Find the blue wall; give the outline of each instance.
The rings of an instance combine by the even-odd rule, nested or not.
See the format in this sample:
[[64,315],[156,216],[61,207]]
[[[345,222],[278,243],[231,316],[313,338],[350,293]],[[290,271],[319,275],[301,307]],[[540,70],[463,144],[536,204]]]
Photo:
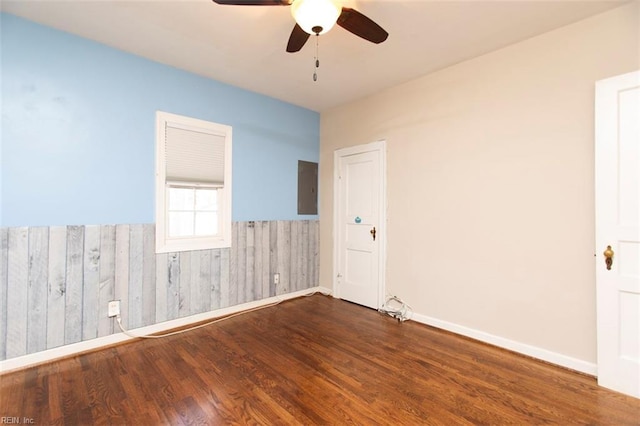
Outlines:
[[2,89],[0,226],[141,223],[154,223],[155,111],[160,110],[233,126],[233,221],[314,219],[318,216],[297,216],[297,160],[319,161],[319,117],[318,113],[138,57],[106,46],[3,13],[0,17]]

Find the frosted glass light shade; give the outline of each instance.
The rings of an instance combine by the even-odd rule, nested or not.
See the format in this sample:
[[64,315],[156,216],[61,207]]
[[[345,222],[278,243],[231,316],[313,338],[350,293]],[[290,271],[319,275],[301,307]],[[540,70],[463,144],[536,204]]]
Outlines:
[[321,29],[318,34],[323,34],[329,31],[335,24],[341,12],[341,6],[337,0],[295,0],[291,6],[291,11],[294,18],[298,25],[306,32],[313,35],[316,34],[313,29],[315,27],[320,27]]

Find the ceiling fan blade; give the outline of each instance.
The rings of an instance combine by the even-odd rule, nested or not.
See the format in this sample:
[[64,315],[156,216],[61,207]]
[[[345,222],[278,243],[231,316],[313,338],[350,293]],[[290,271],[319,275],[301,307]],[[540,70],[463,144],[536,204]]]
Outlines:
[[212,0],[216,3],[222,5],[234,5],[257,6],[289,6],[292,2],[292,0]]
[[290,53],[298,52],[304,45],[310,36],[310,34],[306,32],[296,23],[291,33],[287,46],[286,51]]
[[388,34],[385,30],[372,20],[354,9],[343,7],[340,15],[337,21],[338,25],[356,35],[364,39],[377,44],[383,42],[387,39]]

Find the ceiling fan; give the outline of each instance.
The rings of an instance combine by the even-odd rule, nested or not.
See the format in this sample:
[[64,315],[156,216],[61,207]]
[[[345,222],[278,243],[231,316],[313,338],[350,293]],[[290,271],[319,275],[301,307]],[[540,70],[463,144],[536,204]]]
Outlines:
[[296,23],[289,38],[286,51],[291,53],[299,51],[305,44],[311,34],[320,35],[329,31],[336,23],[348,31],[364,39],[377,44],[385,41],[389,34],[374,21],[352,8],[342,7],[339,0],[213,0],[216,4],[227,5],[262,6],[291,6],[291,11]]

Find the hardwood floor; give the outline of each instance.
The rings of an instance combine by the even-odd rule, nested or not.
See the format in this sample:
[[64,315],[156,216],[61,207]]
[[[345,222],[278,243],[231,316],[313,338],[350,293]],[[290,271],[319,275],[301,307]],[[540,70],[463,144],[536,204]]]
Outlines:
[[111,348],[0,376],[0,416],[33,419],[33,425],[58,424],[80,425],[99,424],[153,425],[158,424],[311,424],[478,425],[483,424],[640,425],[640,401],[596,386],[595,379],[413,322],[399,323],[372,310],[320,295],[296,299],[183,334],[155,340],[139,340]]

